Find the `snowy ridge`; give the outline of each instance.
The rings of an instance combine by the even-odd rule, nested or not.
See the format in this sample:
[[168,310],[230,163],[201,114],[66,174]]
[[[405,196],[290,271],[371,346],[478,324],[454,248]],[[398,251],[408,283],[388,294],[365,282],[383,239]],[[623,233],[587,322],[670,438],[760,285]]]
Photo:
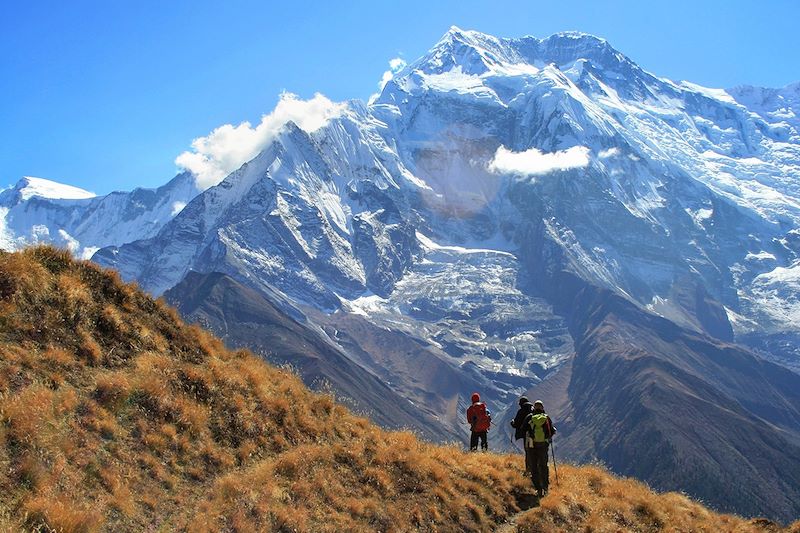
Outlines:
[[21,200],[27,200],[34,196],[51,199],[83,199],[92,198],[96,196],[95,194],[73,186],[63,184],[46,179],[26,176],[21,179],[13,188],[20,193]]
[[14,187],[0,191],[0,247],[7,250],[15,250],[30,244],[43,242],[65,247],[79,257],[90,258],[100,247],[128,242],[151,236],[176,214],[176,205],[185,204],[198,193],[194,178],[189,174],[182,174],[158,189],[136,189],[130,192],[116,192],[103,196],[98,196],[84,190],[44,179],[27,177],[20,180]]

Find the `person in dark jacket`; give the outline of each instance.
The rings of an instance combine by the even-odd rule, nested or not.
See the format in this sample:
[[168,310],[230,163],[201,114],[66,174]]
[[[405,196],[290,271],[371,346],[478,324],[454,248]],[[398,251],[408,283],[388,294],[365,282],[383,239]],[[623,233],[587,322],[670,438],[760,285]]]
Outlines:
[[549,478],[548,455],[549,445],[556,430],[550,418],[546,413],[542,401],[538,400],[533,403],[533,411],[527,415],[524,424],[527,432],[526,437],[526,457],[531,467],[531,475],[533,484],[539,498],[548,492],[549,484]]
[[523,396],[519,398],[519,408],[514,418],[509,424],[515,429],[514,438],[516,440],[523,439],[523,446],[525,449],[525,473],[527,477],[533,471],[529,460],[529,455],[525,446],[526,442],[525,437],[527,432],[524,423],[526,418],[533,410],[533,404],[530,403],[527,397]]

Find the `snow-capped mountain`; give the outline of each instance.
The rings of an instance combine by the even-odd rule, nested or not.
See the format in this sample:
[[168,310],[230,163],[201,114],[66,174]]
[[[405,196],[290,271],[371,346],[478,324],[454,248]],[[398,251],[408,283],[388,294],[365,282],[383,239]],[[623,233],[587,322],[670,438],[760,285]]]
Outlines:
[[13,186],[0,192],[0,248],[14,250],[29,244],[40,242],[54,243],[68,248],[77,255],[88,258],[101,247],[122,244],[154,235],[199,192],[192,175],[185,171],[163,186],[156,189],[138,188],[130,192],[113,192],[102,197],[81,189],[40,178],[24,177]]
[[[428,54],[387,84],[374,109],[401,137],[397,143],[412,171],[427,183],[456,183],[454,197],[481,193],[480,187],[492,182],[489,176],[473,178],[486,168],[494,146],[521,153],[532,148],[548,153],[578,147],[589,148],[590,160],[584,167],[540,177],[524,190],[538,190],[541,207],[532,218],[542,219],[548,238],[564,250],[570,267],[593,281],[614,288],[679,320],[685,311],[670,302],[669,291],[684,274],[702,281],[705,288],[729,309],[738,330],[792,328],[792,301],[769,302],[764,286],[793,267],[796,256],[793,231],[797,227],[800,148],[794,114],[797,100],[786,99],[781,111],[771,112],[769,97],[743,99],[744,91],[725,92],[662,79],[645,72],[601,39],[572,32],[543,39],[504,40],[454,29]],[[457,164],[465,164],[471,172],[453,172]],[[470,175],[469,181],[451,179],[453,175]],[[519,189],[522,180],[511,180],[512,188]],[[515,206],[525,211],[533,205]]]
[[[569,31],[546,38],[502,39],[453,27],[429,52],[394,76],[370,105],[348,101],[341,112],[310,133],[289,122],[258,156],[200,195],[190,173],[181,174],[162,188],[99,196],[26,178],[0,196],[4,217],[3,242],[6,249],[45,239],[65,244],[85,255],[105,246],[94,258],[158,294],[177,284],[191,270],[224,272],[253,286],[323,311],[353,312],[425,339],[461,365],[470,360],[497,385],[498,376],[536,380],[570,353],[569,334],[551,308],[557,295],[548,294],[548,276],[563,268],[680,324],[728,340],[734,333],[754,344],[797,330],[800,229],[800,135],[797,120],[797,85],[778,90],[743,87],[727,91],[663,79],[644,70],[601,38]],[[791,347],[780,355],[785,364],[796,366]],[[498,395],[519,389],[505,384]]]
[[[736,373],[758,372],[765,391],[773,375],[788,383],[787,372],[739,350],[726,351],[726,342],[746,343],[787,367],[800,370],[800,141],[798,84],[779,89],[744,87],[723,91],[665,79],[647,72],[603,39],[577,32],[506,40],[453,27],[428,53],[396,74],[370,103],[346,102],[311,131],[288,121],[257,156],[207,190],[197,193],[188,172],[159,190],[105,198],[45,199],[11,189],[0,196],[5,215],[5,242],[31,241],[46,228],[51,238],[62,230],[85,246],[104,246],[92,258],[159,295],[196,273],[219,272],[260,293],[341,348],[342,352],[451,431],[460,432],[465,398],[477,387],[496,408],[512,407],[517,395],[538,385],[566,384],[573,366],[583,377],[606,364],[610,344],[637,348],[615,362],[615,375],[648,379],[654,373],[672,375],[682,389],[700,385],[721,417],[735,412],[721,408],[738,384],[704,375],[737,364]],[[790,390],[782,385],[769,393],[787,404],[779,425],[795,450],[800,429]],[[775,414],[748,394],[734,416],[753,416],[775,430]],[[135,194],[149,195],[135,216],[121,217],[122,208],[99,209],[105,201],[136,205]],[[621,338],[614,331],[656,336],[660,353]],[[601,445],[584,440],[572,446],[586,457],[602,458]],[[723,449],[734,436],[720,432],[707,447]],[[569,308],[590,294],[604,300],[578,310]],[[707,362],[728,353],[737,355],[734,363]],[[592,308],[624,317],[585,316]],[[605,331],[581,330],[587,324],[610,324]],[[600,362],[589,366],[579,359],[589,354]],[[658,474],[666,476],[676,465],[664,463]],[[639,419],[656,416],[643,405]],[[630,371],[639,356],[651,358]],[[636,381],[633,392],[651,391]],[[775,513],[792,512],[785,501]],[[682,339],[679,350],[668,339]],[[558,392],[567,399],[575,390]]]
[[[659,78],[645,71],[602,39],[579,33],[561,33],[548,38],[503,39],[453,28],[430,52],[393,77],[370,107],[351,101],[341,115],[310,134],[291,124],[256,158],[201,195],[149,242],[103,251],[97,258],[159,293],[176,284],[188,270],[216,269],[278,289],[291,298],[325,310],[361,308],[397,310],[404,321],[415,307],[396,287],[432,283],[427,262],[449,247],[447,265],[473,264],[479,249],[478,271],[491,270],[490,263],[505,254],[514,265],[510,272],[567,268],[600,285],[611,288],[656,312],[690,327],[729,337],[727,324],[705,325],[693,302],[677,297],[686,285],[696,286],[723,304],[737,333],[792,331],[799,308],[794,298],[800,209],[800,148],[796,118],[796,86],[777,91],[738,88],[729,92]],[[499,292],[512,295],[520,276],[508,274]],[[543,264],[541,254],[553,248],[560,256],[553,264]],[[476,293],[483,297],[497,292],[475,284]]]

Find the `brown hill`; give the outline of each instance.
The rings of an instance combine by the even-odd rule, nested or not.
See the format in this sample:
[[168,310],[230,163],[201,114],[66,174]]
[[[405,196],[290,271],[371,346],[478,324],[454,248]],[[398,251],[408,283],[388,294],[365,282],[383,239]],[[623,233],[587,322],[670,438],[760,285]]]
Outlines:
[[246,351],[228,351],[221,342],[198,328],[182,324],[175,311],[88,262],[74,262],[67,253],[50,248],[33,248],[17,254],[0,253],[0,529],[76,532],[161,530],[214,531],[490,531],[515,518],[521,530],[660,530],[679,523],[678,530],[763,531],[762,524],[716,515],[678,495],[656,495],[594,469],[561,468],[562,481],[537,508],[517,516],[530,487],[519,471],[520,457],[472,453],[423,443],[410,433],[384,431],[336,404],[331,397],[309,392],[294,375],[270,366]]

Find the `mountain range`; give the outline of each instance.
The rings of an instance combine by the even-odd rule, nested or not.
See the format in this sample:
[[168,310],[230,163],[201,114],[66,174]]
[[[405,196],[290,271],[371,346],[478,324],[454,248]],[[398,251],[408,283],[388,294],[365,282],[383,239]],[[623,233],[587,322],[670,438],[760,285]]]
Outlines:
[[445,440],[464,434],[463,411],[470,393],[478,389],[495,412],[494,447],[509,447],[506,424],[521,393],[547,394],[568,459],[605,462],[615,471],[639,477],[657,488],[684,490],[721,509],[788,520],[800,516],[800,418],[797,392],[800,388],[800,120],[800,83],[777,89],[749,87],[710,89],[652,75],[601,38],[569,31],[544,38],[503,39],[454,27],[426,54],[396,73],[371,102],[345,101],[315,130],[288,121],[255,157],[204,191],[188,170],[160,188],[100,196],[31,177],[0,193],[0,244],[8,250],[42,240],[64,245],[173,302],[187,317],[205,323],[233,345],[249,346],[275,361],[295,363],[308,383],[327,383],[381,423],[412,426],[431,439]]

